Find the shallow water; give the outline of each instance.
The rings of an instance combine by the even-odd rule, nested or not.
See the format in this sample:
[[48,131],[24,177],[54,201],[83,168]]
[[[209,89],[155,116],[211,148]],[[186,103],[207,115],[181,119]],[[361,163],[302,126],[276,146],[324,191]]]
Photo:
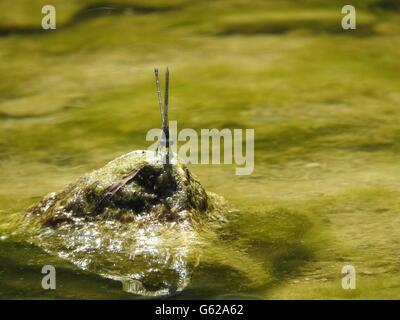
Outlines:
[[[121,282],[109,280],[82,270],[64,260],[50,256],[34,246],[24,242],[15,242],[13,237],[7,237],[15,226],[13,222],[22,216],[22,212],[30,205],[49,192],[63,187],[66,183],[74,181],[79,174],[98,164],[97,161],[78,168],[64,165],[52,165],[37,163],[31,168],[24,166],[26,171],[19,176],[2,177],[0,189],[4,190],[2,201],[3,207],[8,209],[2,211],[2,239],[0,243],[1,278],[0,283],[2,298],[65,299],[73,298],[82,299],[139,299],[143,297],[123,292]],[[285,211],[269,210],[263,212],[264,208],[258,205],[252,209],[242,203],[237,207],[234,200],[232,205],[237,208],[227,213],[228,222],[223,225],[220,231],[221,238],[202,253],[207,257],[200,259],[200,265],[195,271],[190,286],[182,292],[171,297],[175,299],[198,298],[202,299],[217,298],[263,298],[262,290],[278,280],[277,274],[283,272],[286,266],[280,269],[278,273],[274,269],[274,264],[297,251],[307,259],[307,254],[296,236],[302,236],[308,227],[307,219]],[[255,174],[250,177],[237,177],[233,175],[234,167],[221,165],[212,167],[192,165],[192,170],[204,178],[206,188],[224,195],[229,199],[235,199],[244,189],[249,194],[242,199],[249,197],[251,203],[267,195],[260,188],[267,183],[261,174]],[[48,264],[55,265],[57,272],[57,289],[49,291],[41,289],[41,268]],[[20,195],[22,189],[25,196]],[[7,165],[13,165],[8,160]]]
[[[251,9],[246,1],[200,3],[189,0],[175,11],[151,10],[145,13],[119,8],[114,14],[86,15],[82,2],[66,7],[60,4],[58,32],[44,33],[36,29],[35,12],[40,12],[41,1],[23,0],[30,3],[23,12],[16,9],[0,10],[0,27],[8,34],[0,36],[0,68],[3,80],[0,88],[0,299],[22,298],[55,299],[137,299],[141,297],[124,292],[121,283],[85,272],[28,244],[7,238],[25,209],[50,192],[61,190],[80,176],[129,151],[147,148],[146,131],[161,126],[152,72],[154,66],[171,68],[170,120],[177,120],[179,129],[255,128],[255,171],[249,176],[235,176],[235,165],[191,165],[190,170],[197,175],[205,189],[224,196],[234,208],[219,233],[220,239],[206,250],[188,288],[171,298],[311,299],[394,298],[400,295],[400,243],[398,239],[400,203],[400,149],[398,124],[400,95],[399,60],[400,32],[398,12],[378,11],[360,4],[358,33],[342,33],[338,28],[336,2],[315,1],[321,11],[296,1],[292,5],[260,1]],[[41,287],[41,267],[46,264],[57,266],[57,290],[44,291]],[[343,290],[341,268],[349,263],[357,268],[357,290]]]

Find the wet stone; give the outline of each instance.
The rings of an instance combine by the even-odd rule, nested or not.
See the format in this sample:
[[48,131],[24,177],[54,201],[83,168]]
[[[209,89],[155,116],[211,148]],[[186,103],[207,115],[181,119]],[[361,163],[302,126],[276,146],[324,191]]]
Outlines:
[[224,221],[225,203],[221,197],[205,191],[198,180],[192,175],[186,166],[174,161],[169,165],[163,164],[161,155],[153,152],[137,150],[124,155],[110,162],[100,169],[83,176],[60,192],[54,192],[46,196],[37,204],[29,208],[25,216],[25,223],[32,229],[28,241],[40,247],[49,253],[65,259],[81,268],[121,282],[125,291],[137,294],[151,296],[169,295],[182,290],[189,284],[193,271],[199,262],[202,239],[199,234],[212,225]]

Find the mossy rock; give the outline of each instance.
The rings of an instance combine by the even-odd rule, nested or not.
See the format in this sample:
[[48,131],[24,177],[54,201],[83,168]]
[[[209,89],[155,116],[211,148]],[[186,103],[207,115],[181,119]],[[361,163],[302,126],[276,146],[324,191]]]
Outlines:
[[[198,263],[203,239],[197,235],[203,232],[208,233],[212,226],[224,221],[225,203],[221,197],[205,191],[198,180],[192,175],[186,166],[179,163],[173,158],[170,165],[164,165],[162,155],[153,152],[140,150],[128,153],[110,162],[102,168],[85,175],[59,193],[51,193],[37,204],[29,208],[25,216],[25,223],[33,228],[28,241],[50,253],[66,259],[83,269],[96,273],[108,278],[122,281],[124,290],[138,294],[158,296],[171,294],[180,291],[188,285],[193,270]],[[112,194],[106,192],[111,186],[131,173],[131,177]]]

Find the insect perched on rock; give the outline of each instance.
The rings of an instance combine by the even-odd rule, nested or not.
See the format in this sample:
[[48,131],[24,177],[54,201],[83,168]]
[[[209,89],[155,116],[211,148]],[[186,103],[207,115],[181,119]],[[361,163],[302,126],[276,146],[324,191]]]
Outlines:
[[[225,220],[226,204],[222,197],[204,190],[200,183],[186,166],[176,161],[171,162],[169,149],[168,118],[168,70],[166,76],[165,102],[162,106],[158,76],[158,72],[156,68],[156,81],[161,113],[166,153],[141,150],[132,151],[113,160],[100,169],[84,175],[61,191],[49,194],[38,203],[27,210],[25,217],[26,225],[29,225],[28,241],[40,247],[49,253],[65,259],[83,269],[123,283],[123,289],[136,294],[153,296],[166,295],[183,290],[189,283],[195,268],[201,260],[202,249],[206,246],[219,250],[215,245],[208,245],[212,238],[219,238],[215,227]],[[239,260],[237,255],[229,254],[233,266]],[[220,248],[221,256],[226,255],[226,248]],[[212,254],[213,260],[217,259],[218,254]],[[230,258],[224,257],[224,264]],[[241,262],[241,266],[250,265]]]
[[[169,147],[173,144],[173,141],[169,139],[168,114],[169,87],[169,71],[168,67],[166,71],[165,84],[165,94],[164,105],[163,105],[161,96],[161,92],[158,73],[158,68],[154,69],[155,74],[157,91],[160,109],[160,112],[162,124],[162,138],[160,142],[160,147],[164,146],[166,150],[165,157],[165,163],[167,166],[170,165],[170,151]],[[93,213],[97,211],[99,207],[107,197],[110,197],[122,187],[134,178],[141,169],[136,169],[129,173],[121,179],[115,182],[108,188],[104,191],[98,199],[88,211]]]

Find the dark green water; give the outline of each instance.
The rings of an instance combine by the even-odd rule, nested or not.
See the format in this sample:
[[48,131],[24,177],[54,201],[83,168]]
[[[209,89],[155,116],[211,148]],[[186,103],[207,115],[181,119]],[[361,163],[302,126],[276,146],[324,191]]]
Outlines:
[[[309,218],[286,209],[264,207],[262,199],[254,201],[264,192],[259,188],[265,178],[257,174],[246,178],[234,176],[234,166],[192,166],[192,170],[205,177],[205,188],[209,184],[213,191],[221,191],[230,186],[231,192],[226,194],[228,198],[246,190],[247,194],[236,204],[234,200],[231,205],[242,209],[227,212],[227,222],[220,226],[218,239],[208,239],[206,234],[203,241],[208,243],[200,259],[200,265],[195,269],[190,285],[183,291],[168,298],[176,299],[215,299],[224,298],[233,299],[240,298],[263,299],[267,289],[280,281],[281,276],[305,262],[312,254],[310,249],[301,242],[311,225]],[[18,238],[8,235],[18,227],[18,220],[27,206],[39,199],[39,194],[44,194],[47,187],[42,185],[43,177],[35,172],[24,180],[20,177],[9,177],[14,183],[10,184],[10,180],[3,179],[3,189],[7,186],[14,187],[8,194],[18,193],[22,189],[29,190],[34,197],[7,199],[2,200],[12,209],[3,210],[2,231],[2,239],[0,243],[0,293],[2,299],[141,299],[142,297],[123,291],[121,282],[102,278],[98,275],[84,271],[62,259],[50,255]],[[52,172],[48,171],[46,180],[58,185],[68,180],[73,181],[76,175],[74,167],[57,174],[64,166],[52,166]],[[56,268],[56,290],[44,290],[41,286],[43,275],[41,271],[42,267],[49,264]]]
[[[205,188],[226,198],[237,210],[220,231],[220,240],[210,242],[188,288],[172,298],[341,299],[398,297],[400,276],[398,231],[400,227],[399,104],[400,35],[398,1],[356,1],[358,29],[343,31],[340,27],[342,1],[274,1],[254,0],[254,8],[246,0],[201,2],[189,0],[151,1],[150,8],[134,11],[143,1],[133,0],[125,7],[112,0],[119,9],[102,14],[92,10],[99,1],[58,2],[58,23],[56,32],[42,32],[39,25],[42,0],[0,1],[0,70],[2,77],[0,84],[0,238],[0,299],[134,299],[141,298],[122,291],[122,283],[85,272],[22,241],[17,242],[6,237],[18,227],[15,223],[27,208],[50,192],[61,190],[80,176],[129,151],[148,148],[145,132],[160,125],[152,68],[169,66],[171,71],[170,120],[177,120],[179,129],[255,128],[255,171],[251,176],[237,177],[233,165],[190,166]],[[358,271],[358,290],[342,290],[341,285],[341,268],[349,263]],[[55,265],[57,272],[57,290],[44,291],[41,287],[41,267],[47,264]]]

